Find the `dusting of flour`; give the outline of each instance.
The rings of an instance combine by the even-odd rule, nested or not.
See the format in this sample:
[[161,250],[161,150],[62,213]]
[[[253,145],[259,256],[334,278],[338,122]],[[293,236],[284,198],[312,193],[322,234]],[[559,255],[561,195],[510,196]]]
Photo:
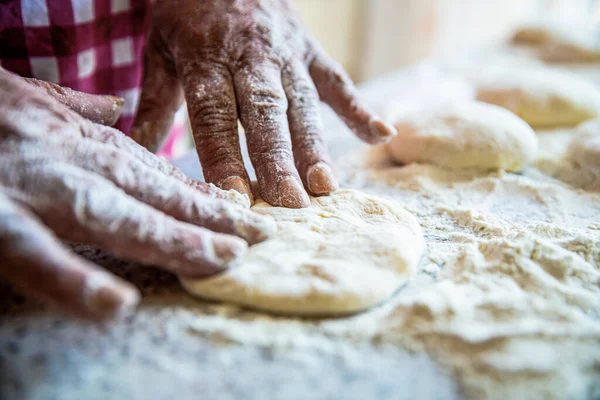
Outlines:
[[[342,344],[370,343],[374,346],[392,346],[426,353],[455,376],[466,398],[543,398],[547,399],[598,398],[600,394],[600,194],[591,190],[589,173],[572,165],[567,151],[574,132],[567,130],[539,132],[540,150],[534,164],[520,174],[465,169],[456,170],[421,164],[393,166],[384,148],[352,147],[352,154],[345,153],[346,136],[330,144],[330,150],[341,149],[337,157],[337,172],[343,187],[356,189],[395,201],[415,216],[422,226],[428,249],[421,263],[421,272],[386,304],[353,317],[333,320],[300,320],[247,313],[244,319],[221,312],[188,322],[195,333],[237,342],[281,349],[318,349],[323,352],[338,352]],[[371,93],[400,92],[407,87],[389,81]]]
[[397,347],[426,353],[455,376],[467,398],[593,398],[600,395],[600,270],[600,194],[577,190],[532,168],[525,171],[522,175],[474,170],[451,170],[429,165],[391,166],[384,148],[364,148],[341,161],[339,171],[345,186],[377,194],[397,202],[416,216],[422,226],[428,249],[421,263],[421,273],[387,303],[362,314],[342,319],[308,320],[275,317],[249,312],[232,312],[228,306],[214,306],[211,315],[183,319],[191,332],[206,337],[246,345],[250,344],[312,357],[316,354],[346,354],[350,363],[355,362],[350,349],[360,343]]
[[[469,398],[593,398],[600,394],[600,320],[600,194],[581,191],[546,177],[534,169],[525,170],[524,175],[443,169],[429,165],[389,166],[383,150],[376,149],[366,153],[362,161],[352,161],[340,169],[349,171],[348,181],[350,185],[376,191],[396,200],[416,215],[424,231],[429,251],[425,264],[435,280],[431,285],[417,285],[411,290],[400,294],[376,336],[378,340],[397,343],[408,348],[423,349],[456,374]],[[370,167],[360,170],[359,163]]]

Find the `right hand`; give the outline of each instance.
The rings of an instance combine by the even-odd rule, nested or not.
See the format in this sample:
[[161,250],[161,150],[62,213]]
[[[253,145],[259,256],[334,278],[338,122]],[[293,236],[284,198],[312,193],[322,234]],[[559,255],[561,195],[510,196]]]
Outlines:
[[[248,245],[264,240],[274,229],[273,222],[248,210],[248,198],[232,191],[226,192],[211,185],[191,180],[169,163],[153,155],[120,132],[87,120],[24,80],[0,68],[0,274],[27,294],[53,303],[68,312],[93,319],[100,319],[118,316],[135,306],[140,296],[134,286],[66,250],[59,240],[92,244],[115,254],[143,264],[158,265],[168,271],[187,277],[203,277],[225,270],[244,254]],[[77,103],[71,99],[70,108],[77,110]]]
[[195,144],[206,180],[226,189],[234,188],[251,196],[250,184],[241,153],[238,134],[238,119],[244,127],[249,156],[256,173],[258,187],[262,199],[274,206],[301,208],[310,206],[309,193],[316,196],[326,195],[336,190],[338,185],[323,137],[323,126],[320,118],[319,99],[329,104],[360,139],[372,144],[383,143],[395,136],[395,128],[385,123],[369,110],[349,77],[340,65],[331,59],[306,29],[292,0],[157,0],[153,2],[150,31],[145,49],[144,78],[136,120],[130,133],[132,138],[152,151],[157,151],[166,138],[185,93]]

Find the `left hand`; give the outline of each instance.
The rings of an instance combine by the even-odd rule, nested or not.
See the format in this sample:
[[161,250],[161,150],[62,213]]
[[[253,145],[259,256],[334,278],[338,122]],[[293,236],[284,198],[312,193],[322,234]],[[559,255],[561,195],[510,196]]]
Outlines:
[[233,191],[223,191],[208,184],[191,180],[171,164],[152,154],[119,131],[93,123],[77,114],[93,104],[99,107],[97,112],[83,113],[104,121],[115,120],[112,104],[118,101],[113,98],[90,97],[55,86],[33,84],[0,68],[0,275],[28,295],[53,303],[63,310],[92,319],[115,318],[130,310],[140,298],[134,286],[66,250],[60,240],[91,244],[118,256],[144,264],[157,265],[167,271],[191,278],[200,278],[224,271],[243,257],[249,245],[265,240],[275,229],[273,221],[249,210],[246,197]]
[[315,40],[307,33],[291,0],[157,0],[154,5],[152,25],[145,56],[145,74],[138,114],[131,135],[136,141],[152,151],[157,151],[168,134],[175,113],[182,103],[185,94],[196,145],[206,180],[224,189],[235,189],[251,197],[250,184],[241,155],[238,134],[238,117],[245,129],[250,157],[256,171],[261,196],[272,205],[296,208],[308,206],[310,202],[304,188],[314,195],[324,195],[336,190],[338,186],[322,136],[322,125],[319,114],[319,98],[330,105],[359,138],[369,143],[382,143],[394,136],[395,130],[366,109],[350,79],[341,66],[329,58]]

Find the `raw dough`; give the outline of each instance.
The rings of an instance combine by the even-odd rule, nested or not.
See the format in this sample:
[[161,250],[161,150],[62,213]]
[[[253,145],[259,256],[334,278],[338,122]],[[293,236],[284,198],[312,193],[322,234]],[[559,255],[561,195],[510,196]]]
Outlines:
[[537,158],[533,164],[537,169],[574,187],[590,191],[600,191],[600,119],[587,122],[575,128],[544,131],[537,132],[540,146]]
[[600,61],[600,32],[597,26],[587,25],[583,23],[571,24],[567,25],[563,23],[555,21],[542,21],[526,25],[518,29],[515,33],[513,40],[516,44],[522,44],[534,47],[539,50],[539,56],[546,61],[555,62],[595,62]]
[[547,68],[486,68],[476,79],[477,99],[506,108],[518,115],[534,127],[574,126],[582,122],[600,115],[600,92],[592,83],[571,74]]
[[458,168],[504,169],[510,171],[521,171],[534,159],[537,147],[537,139],[535,133],[527,123],[509,111],[493,105],[479,102],[465,102],[431,109],[427,107],[410,111],[396,119],[395,124],[399,134],[388,145],[390,152],[395,160],[406,164],[416,162]]
[[304,315],[335,315],[362,311],[387,299],[414,274],[425,245],[421,229],[415,218],[401,207],[391,202],[351,190],[340,190],[327,197],[312,198],[310,208],[290,209],[270,206],[260,198],[252,209],[256,212],[274,217],[277,222],[278,232],[273,238],[251,247],[246,258],[241,264],[216,277],[202,280],[181,280],[183,287],[193,295],[208,299],[222,300],[276,313]]
[[583,166],[593,166],[596,168],[600,168],[600,119],[590,121],[578,127],[577,134],[573,139],[569,147],[569,158],[573,161],[578,163]]
[[513,43],[520,45],[538,46],[543,45],[551,41],[558,36],[562,36],[562,31],[558,25],[544,21],[540,21],[523,25],[517,28],[512,39]]
[[585,175],[589,176],[592,184],[588,187],[593,188],[600,189],[600,120],[594,120],[587,123],[578,128],[578,133],[571,142],[567,154],[567,158],[575,165],[580,168]]

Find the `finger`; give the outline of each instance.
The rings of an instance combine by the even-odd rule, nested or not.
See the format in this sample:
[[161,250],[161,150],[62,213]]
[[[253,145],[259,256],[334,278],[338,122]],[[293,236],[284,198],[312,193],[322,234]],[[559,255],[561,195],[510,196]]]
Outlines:
[[174,63],[166,58],[164,48],[157,34],[152,34],[149,38],[144,55],[144,75],[137,114],[130,135],[135,141],[154,153],[159,151],[167,138],[174,121],[175,114],[183,103],[183,92],[178,79]]
[[61,150],[71,154],[69,161],[104,177],[131,196],[181,221],[204,227],[212,231],[234,235],[242,238],[251,244],[265,240],[275,229],[274,221],[235,204],[203,195],[175,179],[167,177],[142,163],[124,152],[116,151],[109,146],[86,139],[73,143],[64,144]]
[[234,189],[243,194],[247,195],[252,203],[253,199],[249,178],[246,171],[241,153],[238,132],[238,120],[235,94],[232,80],[229,70],[220,64],[182,63],[181,70],[195,143],[206,181],[213,183],[224,189]]
[[124,103],[124,99],[114,96],[89,94],[73,90],[53,83],[31,78],[23,78],[26,82],[42,91],[83,117],[88,119],[93,122],[108,126],[114,125],[119,117]]
[[294,165],[286,113],[287,109],[287,102],[281,82],[281,74],[278,67],[268,62],[258,62],[237,71],[234,76],[236,95],[240,112],[240,119],[246,131],[247,143],[250,157],[255,169],[262,198],[272,205],[293,208],[307,207],[311,202],[303,187]]
[[5,132],[27,132],[28,136],[35,136],[40,140],[50,140],[55,137],[70,136],[75,140],[85,137],[107,144],[126,151],[150,167],[154,168],[164,174],[180,180],[190,187],[212,196],[234,202],[245,207],[250,205],[247,197],[239,194],[234,191],[223,191],[212,185],[197,181],[188,177],[172,164],[165,160],[156,156],[118,130],[95,124],[81,117],[52,98],[40,96],[39,92],[20,78],[15,76],[0,68],[0,84],[6,93],[12,96],[9,102],[15,106],[1,113],[0,124]]
[[168,161],[153,154],[130,138],[115,129],[103,127],[96,125],[81,130],[81,136],[92,139],[125,151],[147,166],[156,170],[166,176],[174,178],[182,182],[192,188],[210,196],[230,201],[247,208],[250,206],[248,198],[232,190],[226,191],[220,189],[210,184],[194,180],[188,177],[180,170]]
[[317,88],[321,100],[329,105],[342,119],[351,130],[362,140],[368,143],[374,144],[387,142],[396,134],[396,130],[377,116],[369,111],[361,99],[357,90],[347,74],[340,65],[326,56],[320,53],[313,60],[310,64],[310,74]]
[[96,319],[115,318],[130,312],[139,301],[139,293],[132,285],[110,274],[96,266],[68,252],[61,245],[47,228],[35,217],[0,193],[0,252],[3,256],[0,272],[7,280],[28,294],[44,301],[51,302],[63,310],[84,317]]
[[285,66],[282,73],[283,86],[288,100],[288,107],[287,114],[296,166],[306,188],[312,195],[323,195],[337,190],[339,185],[331,167],[331,162],[324,142],[322,138],[322,126],[320,115],[318,93],[304,65],[298,63]]
[[204,277],[226,269],[245,253],[247,246],[245,241],[237,237],[211,232],[206,229],[179,221],[129,196],[105,179],[66,163],[36,163],[29,161],[27,178],[20,174],[10,174],[0,170],[0,175],[5,183],[23,193],[19,201],[27,205],[60,238],[76,242],[92,244],[123,257],[148,265],[157,265],[168,271],[190,277]]

